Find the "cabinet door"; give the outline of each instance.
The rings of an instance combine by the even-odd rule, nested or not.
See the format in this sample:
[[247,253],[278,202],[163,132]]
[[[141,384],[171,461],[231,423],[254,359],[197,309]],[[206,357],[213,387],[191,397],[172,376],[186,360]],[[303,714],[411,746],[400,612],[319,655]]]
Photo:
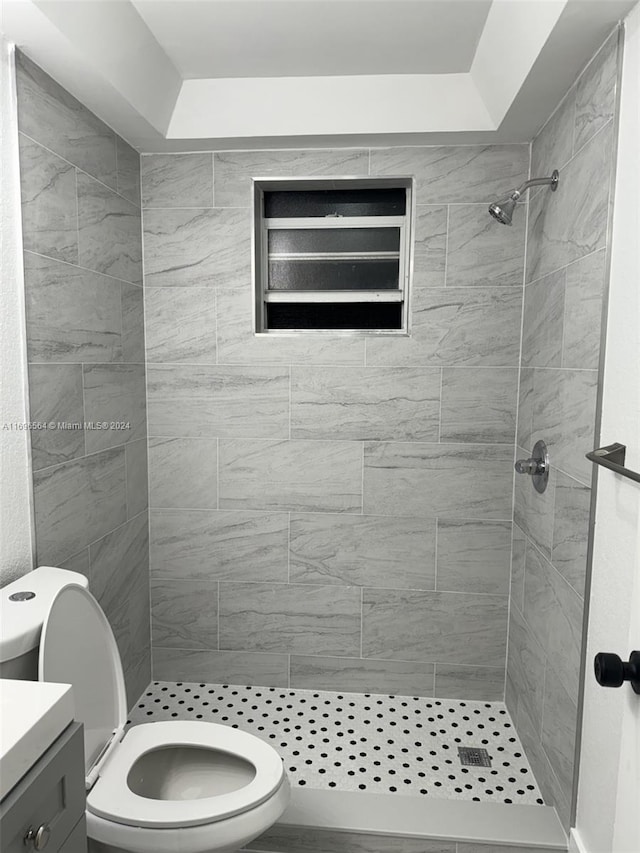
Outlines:
[[84,815],[76,825],[72,832],[57,853],[87,853],[86,820]]
[[28,853],[32,845],[24,843],[29,830],[36,832],[40,826],[47,826],[49,831],[47,851],[58,851],[69,837],[79,820],[84,817],[85,806],[84,749],[82,725],[71,724],[0,804],[0,833],[2,837],[2,853]]

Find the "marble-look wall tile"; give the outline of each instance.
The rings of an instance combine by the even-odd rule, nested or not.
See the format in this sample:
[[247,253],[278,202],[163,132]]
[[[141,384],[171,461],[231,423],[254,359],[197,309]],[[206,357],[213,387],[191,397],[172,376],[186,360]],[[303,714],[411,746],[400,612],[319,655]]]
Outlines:
[[574,140],[574,152],[579,150],[584,145],[613,118],[615,111],[615,104],[617,73],[617,51],[618,33],[616,29],[591,62],[577,83]]
[[257,509],[299,511],[319,511],[362,512],[362,447],[360,443],[341,441],[303,441],[231,440],[221,439],[219,443],[219,506],[226,509]]
[[197,649],[216,649],[218,642],[218,583],[207,580],[186,580],[182,578],[174,580],[161,580],[154,577],[151,583],[151,601],[152,641],[154,645],[174,648]]
[[559,818],[567,832],[570,826],[571,798],[571,791],[565,791],[556,776],[541,742],[539,732],[535,730],[523,709],[519,707],[517,717],[517,730],[523,745],[525,753],[529,761],[543,798],[546,803],[553,803]]
[[312,177],[348,175],[367,175],[369,159],[367,149],[325,149],[323,150],[235,151],[218,152],[214,154],[214,195],[216,207],[249,207],[252,203],[252,178],[265,177],[297,176]]
[[525,565],[527,541],[527,537],[515,522],[512,526],[511,571],[511,586],[510,590],[512,601],[522,613],[524,607],[524,595]]
[[76,171],[73,166],[25,136],[19,134],[20,154],[23,246],[25,250],[35,252],[70,263],[78,263],[78,222],[76,196]]
[[26,252],[24,258],[27,345],[29,362],[108,362],[122,360],[122,323],[120,283],[108,277]]
[[221,649],[283,652],[294,654],[307,654],[357,656],[360,651],[361,617],[361,589],[347,587],[260,583],[223,583],[220,587],[219,626],[219,643]]
[[551,668],[547,668],[545,679],[545,688],[542,724],[542,744],[554,772],[568,799],[570,799],[573,785],[574,757],[578,710],[576,704],[568,695],[561,681]]
[[144,300],[143,288],[121,281],[122,343],[122,360],[129,363],[143,364],[145,360]]
[[126,517],[126,494],[124,448],[117,448],[35,472],[34,477],[34,495],[37,559],[38,565],[53,565],[73,554],[125,521]]
[[78,172],[77,179],[78,213],[78,258],[81,266],[137,284],[142,284],[142,264],[140,234],[140,211],[138,207],[87,175]]
[[33,469],[36,470],[68,461],[85,454],[85,433],[83,426],[82,366],[70,364],[31,364],[29,368],[30,420],[46,426],[31,431],[31,448]]
[[538,738],[541,734],[541,725],[544,694],[544,679],[546,662],[544,650],[536,638],[517,607],[513,607],[510,614],[508,646],[507,677],[515,688],[518,698],[518,703],[523,706],[529,719],[535,722],[535,728]]
[[[531,479],[528,475],[515,475],[514,504],[514,521],[536,546],[550,559],[551,552],[556,482],[559,474],[553,463],[550,467],[549,477],[546,490],[542,493],[537,492],[533,486]],[[517,446],[516,453],[517,459],[525,459],[529,457],[531,451]]]
[[586,574],[591,492],[590,488],[581,484],[559,471],[556,479],[555,508],[553,519],[553,537],[551,553],[551,562],[579,595],[584,596]]
[[251,512],[216,512],[197,510],[151,509],[151,574],[155,579],[170,580],[194,580],[261,581],[286,582],[288,575],[288,517],[283,513]]
[[90,546],[91,573],[90,587],[105,613],[114,631],[125,669],[150,642],[148,539],[148,520],[146,512],[140,514],[111,532]]
[[476,701],[503,701],[504,695],[505,667],[504,662],[499,666],[494,667],[476,666],[464,666],[436,663],[435,670],[435,696],[440,698]]
[[102,122],[82,104],[23,54],[17,50],[16,57],[16,70],[18,101],[18,125],[20,131],[112,188],[116,188],[116,134]]
[[250,367],[232,366],[214,367],[210,366],[150,365],[148,371],[149,429],[151,435],[176,436],[282,438],[289,436],[289,370],[285,368],[255,365]]
[[364,589],[363,597],[362,655],[373,658],[431,661],[439,663],[504,667],[508,603],[507,596],[478,595],[438,592]]
[[[511,502],[513,453],[511,447],[496,445],[444,445],[421,443],[390,443],[365,443],[364,460],[364,513],[376,515],[446,516],[460,518],[509,519],[511,515]],[[482,491],[477,489],[478,482],[484,482]]]
[[[572,88],[533,141],[531,149],[531,177],[550,176],[554,169],[562,169],[572,157],[573,151],[573,132],[575,108],[575,88]],[[538,190],[534,189],[530,192],[530,199],[538,192],[548,192],[548,189],[543,188]]]
[[145,437],[125,444],[127,517],[130,518],[147,509],[148,505],[148,472],[147,441]]
[[546,442],[553,465],[583,483],[590,484],[593,465],[583,455],[594,448],[595,414],[597,387],[597,372],[590,370],[563,370],[538,370],[534,371],[532,443],[542,438]]
[[214,683],[211,676],[214,671],[213,662],[214,650],[198,650],[165,648],[154,645],[152,659],[152,675],[155,680]]
[[548,561],[533,547],[527,548],[525,587],[525,618],[538,642],[544,651],[550,664],[560,678],[573,701],[578,702],[580,665],[582,641],[583,601]]
[[90,578],[90,561],[89,548],[87,547],[77,554],[65,560],[58,563],[57,566],[64,569],[82,574],[88,579]]
[[498,845],[491,843],[486,844],[471,842],[466,843],[462,842],[458,842],[457,849],[457,853],[558,853],[558,848],[550,848],[535,846],[536,847],[515,845]]
[[515,216],[512,227],[506,228],[493,220],[487,213],[486,204],[456,204],[449,207],[449,217],[446,280],[446,286],[506,286],[521,287],[523,278],[526,215]]
[[412,283],[414,287],[433,286],[434,282],[439,285],[444,285],[443,276],[446,265],[448,210],[446,205],[417,205],[414,233],[414,267]]
[[539,367],[548,368],[561,366],[563,339],[563,318],[564,312],[566,271],[564,268],[527,285],[525,289],[522,352],[522,365],[526,367]]
[[533,387],[535,370],[523,367],[520,371],[520,378],[518,404],[518,412],[516,432],[516,445],[524,448],[528,448],[527,456],[531,454],[529,452],[533,447],[532,437],[533,423],[533,412],[536,404]]
[[439,369],[395,368],[293,367],[291,375],[291,434],[293,438],[372,440],[438,440],[441,377]]
[[609,181],[613,140],[613,123],[611,122],[588,143],[570,162],[563,171],[557,193],[541,192],[532,198],[529,205],[528,245],[527,258],[527,281],[535,280],[605,246],[608,214]]
[[160,680],[181,680],[186,681],[231,684],[249,684],[257,686],[278,687],[288,687],[289,656],[284,654],[263,654],[251,652],[244,652],[188,650],[158,647],[154,645],[153,662],[153,678]]
[[149,483],[149,499],[151,507],[176,507],[180,508],[217,509],[217,440],[208,438],[156,437],[151,436],[148,441],[150,470]]
[[342,657],[327,657],[291,655],[290,687],[315,690],[343,691],[378,694],[390,694],[420,696],[434,696],[434,664],[417,661],[389,661]]
[[136,649],[133,653],[128,665],[124,670],[124,675],[129,707],[132,708],[139,700],[146,691],[152,677],[151,645],[150,642],[146,646]]
[[211,152],[202,153],[156,154],[144,155],[141,159],[141,171],[143,192],[142,197],[143,206],[147,208],[181,208],[198,207],[202,208],[213,207],[213,156]]
[[[262,853],[456,853],[456,842],[450,841],[360,833],[312,829],[276,825],[247,845],[247,850]],[[518,849],[510,853],[521,853]]]
[[518,378],[518,370],[514,368],[444,368],[442,374],[442,398],[440,416],[440,442],[450,442],[513,443],[515,434]]
[[117,192],[139,207],[141,206],[140,178],[140,154],[120,137],[116,135],[117,177]]
[[290,581],[301,583],[352,585],[360,586],[429,589],[435,589],[435,520],[415,518],[388,518],[377,516],[358,516],[325,513],[319,514],[305,513],[291,515],[290,538]]
[[477,366],[501,366],[516,367],[519,359],[519,337],[522,296],[518,288],[431,288],[418,288],[413,292],[411,333],[410,337],[372,337],[367,340],[367,365]]
[[[127,443],[146,436],[145,374],[144,365],[122,364],[92,364],[83,366],[84,402],[85,420],[94,424],[107,423],[110,427],[101,429],[93,428],[85,431],[86,448],[88,453]],[[123,429],[116,426],[123,423],[127,425]]]
[[508,594],[509,587],[511,533],[511,521],[498,522],[439,519],[437,538],[437,588],[441,591],[471,592],[497,594]]
[[151,209],[144,212],[145,282],[147,286],[220,287],[243,282],[250,283],[251,256],[250,252],[251,226],[249,211],[241,210],[185,209],[178,210]]
[[495,145],[487,146],[458,146],[399,147],[372,149],[370,159],[371,175],[414,175],[417,181],[417,204],[468,203],[490,203],[502,186],[506,189],[521,184],[527,177],[529,152],[527,145]]
[[562,349],[562,366],[568,368],[597,369],[599,364],[602,312],[606,275],[606,253],[604,249],[585,257],[567,267],[564,312],[564,335]]
[[254,334],[252,324],[254,297],[250,281],[248,276],[245,281],[240,281],[234,286],[216,290],[218,359],[220,363],[247,363],[343,365],[364,365],[365,336],[335,335],[302,336],[258,335]]
[[162,288],[146,287],[145,292],[146,350],[148,362],[216,363],[216,295],[214,290],[207,288]]

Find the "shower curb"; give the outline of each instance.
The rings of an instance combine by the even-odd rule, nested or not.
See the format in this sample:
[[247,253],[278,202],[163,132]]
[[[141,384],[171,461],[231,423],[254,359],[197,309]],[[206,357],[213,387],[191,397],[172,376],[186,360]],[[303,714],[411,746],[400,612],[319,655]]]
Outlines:
[[[501,846],[518,851],[549,853],[567,850],[567,838],[554,807],[446,800],[427,801],[420,797],[359,792],[293,789],[290,805],[274,827],[247,847],[247,851],[277,851],[281,853],[292,853],[299,850],[300,836],[313,835],[320,844],[323,835],[346,833],[386,838],[385,849],[393,850],[395,845],[388,846],[393,839],[399,840],[398,852],[405,849],[401,841],[409,839],[429,840],[459,844],[460,853],[464,851],[463,845],[473,845],[480,853],[481,845]],[[314,844],[310,850],[322,849]]]

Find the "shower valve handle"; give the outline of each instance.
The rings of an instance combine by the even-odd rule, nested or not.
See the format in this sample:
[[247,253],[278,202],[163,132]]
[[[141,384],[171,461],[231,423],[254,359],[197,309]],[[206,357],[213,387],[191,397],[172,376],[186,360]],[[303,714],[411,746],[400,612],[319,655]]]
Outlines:
[[542,460],[531,457],[525,460],[517,460],[515,464],[515,470],[519,473],[532,475],[544,473],[546,466],[544,460]]

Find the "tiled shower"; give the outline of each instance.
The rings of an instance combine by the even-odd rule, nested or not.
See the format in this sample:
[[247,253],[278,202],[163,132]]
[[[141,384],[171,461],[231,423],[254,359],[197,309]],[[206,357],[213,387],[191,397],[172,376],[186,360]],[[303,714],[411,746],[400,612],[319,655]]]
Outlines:
[[[131,703],[155,680],[152,701],[176,684],[251,686],[301,698],[302,691],[407,697],[474,705],[506,703],[544,799],[569,823],[577,710],[591,474],[583,454],[593,446],[614,142],[618,36],[613,33],[532,144],[145,154],[141,156],[23,56],[18,68],[31,420],[85,423],[85,429],[37,431],[32,439],[38,561],[84,572],[111,621],[124,659]],[[409,337],[252,335],[251,177],[413,175],[418,196]],[[486,208],[497,194],[554,168],[561,169],[559,192],[533,191],[508,228],[491,221]],[[549,445],[552,469],[549,489],[541,496],[512,467],[540,437]],[[86,422],[127,423],[123,430],[90,430]]]

